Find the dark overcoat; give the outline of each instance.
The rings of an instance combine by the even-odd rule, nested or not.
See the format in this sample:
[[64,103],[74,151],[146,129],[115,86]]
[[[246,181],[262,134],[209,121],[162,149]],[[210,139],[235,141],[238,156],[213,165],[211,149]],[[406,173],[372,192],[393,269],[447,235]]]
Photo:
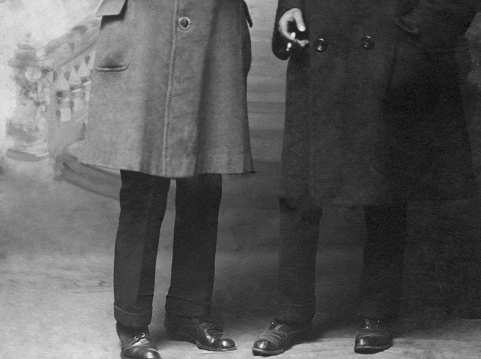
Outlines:
[[[311,195],[319,205],[372,205],[387,204],[402,200],[445,199],[459,199],[474,195],[477,189],[473,172],[469,140],[463,106],[462,93],[471,62],[466,42],[463,37],[476,12],[477,1],[471,0],[279,0],[276,22],[286,10],[297,7],[302,10],[310,43],[308,49],[292,48],[288,53],[286,115],[281,188],[281,195],[295,199]],[[275,27],[272,46],[274,53],[285,59],[285,43]]]
[[85,141],[77,153],[83,163],[117,169],[127,169],[170,178],[187,177],[202,173],[243,173],[252,169],[246,99],[246,78],[251,62],[250,36],[247,21],[247,5],[241,0],[103,0],[96,15],[102,16],[99,38],[96,44],[95,68],[93,76],[88,128]]

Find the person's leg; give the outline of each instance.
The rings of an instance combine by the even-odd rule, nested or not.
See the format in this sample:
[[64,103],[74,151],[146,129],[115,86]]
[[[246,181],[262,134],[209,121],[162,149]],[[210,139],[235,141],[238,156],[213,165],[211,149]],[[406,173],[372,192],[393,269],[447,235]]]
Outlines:
[[275,318],[268,329],[256,340],[253,346],[253,352],[265,355],[275,355],[283,352],[290,348],[293,344],[306,338],[310,331],[312,319],[315,313],[315,276],[316,256],[319,233],[319,228],[322,209],[307,199],[301,200],[280,199],[280,232],[281,246],[279,256],[279,270],[277,306]]
[[375,352],[389,348],[392,344],[392,336],[388,323],[399,314],[402,292],[403,268],[405,245],[407,235],[406,220],[406,203],[390,206],[365,206],[365,214],[367,234],[364,251],[364,259],[360,291],[360,304],[358,312],[363,319],[363,323],[356,337],[355,346],[355,352]]
[[155,277],[155,270],[160,230],[166,207],[167,197],[170,180],[137,172],[127,171],[121,171],[122,186],[120,192],[120,205],[121,209],[115,247],[114,274],[114,311],[115,319],[123,325],[129,327],[139,327],[149,325],[151,320]]
[[174,238],[171,283],[166,301],[166,315],[165,326],[170,338],[174,340],[185,340],[196,343],[198,347],[208,350],[230,350],[235,349],[235,344],[231,339],[224,337],[222,331],[207,321],[210,311],[214,280],[216,250],[218,226],[218,218],[222,194],[222,176],[217,174],[203,174],[195,177],[177,180],[176,203],[176,216],[174,232]]
[[405,244],[407,236],[406,219],[406,204],[394,206],[365,206],[365,212],[367,235],[364,250],[364,258],[360,292],[360,302],[359,313],[361,317],[377,319],[388,319],[398,316],[401,301]]
[[221,175],[200,175],[192,178],[177,180],[176,205],[171,282],[166,301],[166,313],[173,316],[190,317],[207,317],[210,311],[214,280],[216,245],[217,241],[218,219],[222,193],[222,180]]
[[155,271],[160,229],[165,212],[170,180],[133,171],[121,171],[122,186],[120,192],[120,205],[121,209],[115,247],[114,272],[114,315],[117,322],[117,332],[121,341],[122,350],[121,354],[122,358],[135,359],[160,358],[152,341],[149,336],[148,326],[151,320],[155,278]]
[[322,209],[312,204],[309,200],[297,201],[286,199],[280,199],[280,235],[281,243],[279,257],[279,269],[277,308],[275,320],[280,323],[306,323],[311,322],[315,312],[315,273],[317,246],[318,242]]

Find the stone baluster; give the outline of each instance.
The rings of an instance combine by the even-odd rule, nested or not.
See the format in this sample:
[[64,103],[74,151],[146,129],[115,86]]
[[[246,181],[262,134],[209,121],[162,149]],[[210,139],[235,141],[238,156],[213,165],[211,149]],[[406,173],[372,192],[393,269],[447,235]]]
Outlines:
[[82,94],[82,85],[81,80],[74,65],[71,67],[70,73],[68,82],[70,90],[71,96],[72,111],[77,112],[83,109]]
[[94,51],[92,51],[87,55],[86,60],[88,57],[87,65],[90,71],[92,72],[94,68],[95,53],[95,49]]
[[57,77],[54,83],[54,88],[56,96],[57,106],[57,112],[56,110],[57,119],[61,122],[67,122],[71,120],[70,95],[70,88],[69,84],[66,79],[65,74],[65,67],[62,67],[57,75]]
[[91,71],[88,67],[86,62],[86,58],[82,58],[80,61],[80,65],[78,71],[78,76],[80,77],[82,89],[82,99],[85,106],[87,107],[90,99],[91,77]]

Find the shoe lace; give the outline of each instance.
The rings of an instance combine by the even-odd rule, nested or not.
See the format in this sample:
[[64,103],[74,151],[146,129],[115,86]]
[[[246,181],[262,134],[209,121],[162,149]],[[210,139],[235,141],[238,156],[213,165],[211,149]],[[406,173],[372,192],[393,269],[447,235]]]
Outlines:
[[140,344],[145,341],[147,341],[147,336],[146,334],[142,332],[143,333],[138,334],[134,336],[134,343],[140,343]]
[[204,322],[200,323],[202,324],[200,325],[206,329],[211,330],[215,330],[220,331],[220,329],[214,324],[213,323],[204,321]]
[[272,343],[274,346],[279,347],[283,341],[284,339],[284,337],[276,333],[269,333],[271,334],[262,335],[261,334],[260,339],[268,340],[267,341]]
[[216,338],[220,338],[224,336],[224,334],[222,330],[217,327],[214,323],[204,321],[204,322],[201,323],[201,327],[212,337]]
[[390,330],[383,322],[379,320],[365,319],[364,324],[360,329],[359,327],[358,333],[362,335],[377,336],[390,336],[392,335]]
[[364,328],[362,329],[371,330],[380,330],[381,325],[381,321],[379,320],[366,319],[364,324]]
[[[262,334],[259,339],[263,339],[268,341],[272,343],[276,347],[281,345],[281,343],[285,340],[286,336],[284,333],[282,333],[278,332],[278,328],[279,329],[284,325],[282,324],[277,324],[277,326],[271,331]],[[271,323],[274,324],[276,323]]]

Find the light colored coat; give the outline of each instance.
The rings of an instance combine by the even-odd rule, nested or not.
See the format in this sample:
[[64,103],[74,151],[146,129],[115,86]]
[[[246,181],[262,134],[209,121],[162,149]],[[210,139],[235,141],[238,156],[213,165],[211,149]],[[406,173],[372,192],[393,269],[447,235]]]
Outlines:
[[247,22],[247,8],[243,0],[103,0],[96,14],[103,17],[96,52],[88,127],[85,140],[78,155],[83,163],[117,169],[127,169],[170,178],[187,177],[202,173],[242,173],[252,170],[246,98],[246,79],[251,63],[250,37]]

